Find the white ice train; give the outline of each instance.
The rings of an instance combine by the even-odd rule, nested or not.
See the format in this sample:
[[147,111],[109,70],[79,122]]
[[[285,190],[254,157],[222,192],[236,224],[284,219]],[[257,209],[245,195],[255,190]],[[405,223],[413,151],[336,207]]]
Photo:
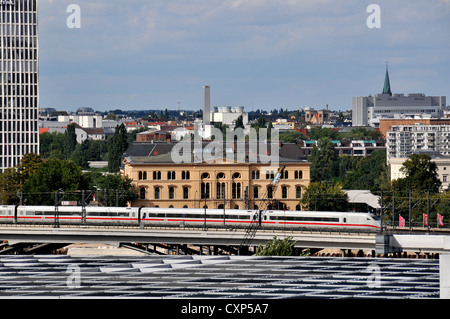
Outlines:
[[[269,210],[265,211],[251,210],[223,209],[204,209],[172,208],[126,207],[97,207],[87,206],[84,224],[89,225],[144,226],[204,227],[248,228],[251,223],[259,223],[261,228],[278,229],[309,230],[333,230],[361,232],[379,232],[381,228],[381,222],[378,216],[368,213],[334,212]],[[82,206],[59,206],[56,214],[55,206],[0,206],[0,224],[54,224],[56,215],[60,225],[79,225],[83,222],[82,217]]]

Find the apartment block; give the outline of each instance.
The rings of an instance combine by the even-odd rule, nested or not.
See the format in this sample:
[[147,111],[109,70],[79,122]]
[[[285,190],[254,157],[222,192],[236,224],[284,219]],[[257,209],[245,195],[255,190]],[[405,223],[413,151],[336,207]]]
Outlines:
[[413,125],[404,125],[392,126],[386,135],[387,161],[391,158],[405,158],[414,153],[427,153],[433,156],[440,155],[440,156],[445,155],[446,156],[450,155],[450,125],[427,125],[415,124]]

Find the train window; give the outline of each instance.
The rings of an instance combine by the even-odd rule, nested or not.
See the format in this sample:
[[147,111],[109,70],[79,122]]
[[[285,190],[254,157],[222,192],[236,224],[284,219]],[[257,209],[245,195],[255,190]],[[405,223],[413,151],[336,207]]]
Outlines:
[[281,220],[300,221],[312,221],[331,222],[339,222],[339,218],[329,217],[317,217],[297,216],[273,216],[272,219],[277,220]]
[[346,223],[346,218],[343,218],[343,222]]

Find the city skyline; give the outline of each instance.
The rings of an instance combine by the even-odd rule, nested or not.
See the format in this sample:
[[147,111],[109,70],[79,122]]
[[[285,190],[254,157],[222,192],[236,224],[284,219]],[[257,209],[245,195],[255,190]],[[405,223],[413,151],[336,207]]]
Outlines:
[[450,68],[450,0],[375,2],[380,8],[380,28],[370,28],[368,21],[372,14],[367,8],[373,1],[348,0],[337,5],[332,1],[261,0],[205,1],[159,1],[149,2],[141,0],[122,2],[111,0],[106,2],[79,0],[74,3],[80,7],[80,28],[69,28],[67,21],[72,13],[68,9],[74,0],[39,0],[40,29],[40,108],[51,107],[73,111],[81,107],[91,107],[100,111],[116,109],[162,109],[177,110],[179,98],[182,109],[198,110],[202,108],[202,86],[211,86],[211,106],[224,105],[243,105],[246,111],[313,107],[317,109],[329,106],[330,110],[350,110],[353,96],[375,95],[382,92],[386,61],[388,61],[392,93],[415,93],[449,96],[448,75]]

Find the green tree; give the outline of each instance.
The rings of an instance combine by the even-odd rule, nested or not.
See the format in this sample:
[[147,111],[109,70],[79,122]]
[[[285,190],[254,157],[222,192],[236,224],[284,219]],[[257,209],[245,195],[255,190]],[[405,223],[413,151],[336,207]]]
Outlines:
[[22,190],[23,184],[27,181],[30,176],[32,176],[41,164],[43,159],[40,156],[33,153],[25,154],[19,165],[16,167],[6,169],[3,173],[0,174],[0,197],[3,204],[8,205],[19,204],[20,202],[19,192],[23,191]]
[[[394,181],[387,187],[381,186],[380,188],[383,192],[383,207],[391,207],[385,210],[385,222],[389,225],[393,223],[398,225],[398,216],[401,215],[406,219],[407,227],[410,215],[412,226],[421,226],[423,222],[423,214],[428,212],[431,225],[436,225],[436,217],[438,212],[446,218],[450,218],[450,195],[448,192],[438,193],[441,183],[437,176],[437,167],[435,163],[431,161],[431,157],[424,154],[412,154],[404,163],[401,169],[405,176]],[[392,215],[392,208],[394,202],[395,204],[395,216]]]
[[20,175],[17,169],[15,168],[8,168],[3,171],[0,175],[0,197],[2,205],[15,205],[19,204],[19,200],[18,193],[21,189],[20,179]]
[[243,118],[243,116],[241,115],[236,119],[235,124],[235,125],[234,129],[237,130],[235,129],[240,128],[244,129]]
[[108,168],[110,172],[116,172],[119,170],[122,156],[128,147],[127,134],[126,129],[124,124],[116,126],[114,135],[109,138],[108,143],[109,152],[108,155]]
[[251,127],[255,128],[258,134],[259,132],[259,128],[264,127],[266,127],[266,120],[262,114],[261,113],[255,123],[251,124]]
[[325,137],[320,139],[319,140],[316,146],[315,144],[308,159],[311,163],[311,181],[328,181],[332,180],[334,176],[336,176],[338,167],[337,162],[338,157],[337,157],[334,146],[330,138]]
[[425,154],[411,154],[405,162],[400,170],[405,174],[404,178],[397,179],[393,183],[394,188],[401,190],[405,190],[428,191],[432,193],[438,193],[441,185],[441,182],[438,177],[436,163],[432,161],[430,156]]
[[[355,162],[355,167],[342,176],[342,181],[344,189],[363,190],[379,191],[385,183],[390,183],[390,178],[388,174],[388,169],[386,163],[386,150],[378,150],[365,157],[351,157]],[[340,159],[340,161],[344,159]]]
[[349,132],[343,133],[339,133],[338,139],[343,139],[382,139],[383,137],[382,133],[380,131],[372,130],[367,129],[363,127],[355,127]]
[[57,132],[50,133],[46,132],[40,135],[40,153],[42,157],[47,159],[53,157],[53,158],[57,157],[63,159],[63,153],[62,149],[65,144],[65,135],[61,133]]
[[[71,192],[87,188],[87,184],[80,167],[70,160],[51,159],[39,165],[39,166],[34,174],[31,175],[23,185],[23,192],[27,199],[26,203],[34,205],[54,205],[54,197],[52,193],[59,191],[66,192]],[[69,194],[66,197],[67,200],[73,199]]]
[[75,130],[75,125],[73,124],[69,124],[64,134],[63,154],[65,159],[66,159],[70,158],[77,145],[77,138]]
[[106,175],[98,173],[90,173],[89,176],[90,185],[89,186],[90,189],[98,189],[97,199],[101,202],[108,203],[108,206],[113,206],[126,207],[129,203],[134,201],[138,199],[139,197],[137,189],[132,186],[132,180],[127,177],[123,178],[120,174],[108,174]]
[[338,184],[333,185],[325,182],[311,182],[305,191],[300,202],[305,210],[312,211],[347,211],[349,206],[348,195],[342,190],[342,186]]
[[290,235],[282,240],[278,239],[275,235],[272,240],[268,242],[265,246],[259,245],[256,252],[256,255],[261,256],[292,256],[295,252],[295,242],[292,241],[292,237]]
[[333,130],[329,128],[313,127],[309,132],[308,134],[310,139],[314,140],[318,140],[322,138],[328,138],[332,140],[338,139],[339,133],[338,131]]
[[282,133],[279,136],[279,140],[286,143],[297,143],[298,141],[306,139],[306,138],[303,134],[303,133],[296,131],[290,131]]
[[23,156],[20,163],[17,168],[19,174],[20,182],[22,185],[37,171],[39,167],[43,162],[42,158],[40,155],[32,153],[28,153]]
[[81,144],[77,144],[75,148],[70,157],[70,159],[76,163],[79,166],[84,169],[85,169],[89,168],[89,164],[87,159],[85,155],[86,155],[84,151],[83,152],[83,147]]

